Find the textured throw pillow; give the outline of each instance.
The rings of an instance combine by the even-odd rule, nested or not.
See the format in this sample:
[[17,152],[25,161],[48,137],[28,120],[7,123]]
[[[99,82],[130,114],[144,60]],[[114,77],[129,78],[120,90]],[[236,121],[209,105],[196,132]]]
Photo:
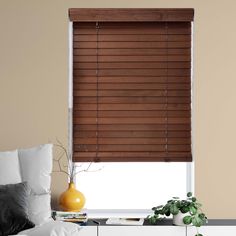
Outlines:
[[22,183],[5,185],[0,185],[0,236],[4,236],[14,234],[16,234],[21,231],[24,230],[34,227],[34,225],[28,218],[27,208],[27,204],[29,193],[29,189],[26,182]]
[[53,144],[45,144],[39,146],[27,149],[19,149],[18,151],[19,155],[19,159],[21,171],[22,181],[26,181],[29,185],[31,189],[29,200],[29,219],[37,225],[41,225],[51,219],[51,200],[50,187],[51,181],[52,163],[53,159],[52,154]]
[[53,145],[51,144],[45,144],[33,148],[27,149],[19,149],[18,152],[20,164],[22,181],[27,181],[34,194],[42,194],[49,193],[50,191],[51,178],[52,166],[52,149]]
[[10,184],[14,184],[22,182],[21,179],[20,169],[18,157],[18,152],[16,149],[15,151],[1,152],[0,153],[0,185]]
[[34,195],[31,192],[31,194],[29,197],[28,207],[28,211],[29,219],[36,225],[40,225],[45,223],[50,220],[51,220],[51,196],[50,194]]

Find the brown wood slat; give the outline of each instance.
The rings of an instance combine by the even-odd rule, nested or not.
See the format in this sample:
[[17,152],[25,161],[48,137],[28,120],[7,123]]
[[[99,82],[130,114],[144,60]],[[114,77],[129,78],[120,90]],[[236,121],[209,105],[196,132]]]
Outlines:
[[107,28],[104,26],[100,28],[99,33],[100,35],[104,34],[117,35],[132,35],[136,34],[153,35],[159,34],[174,35],[172,34],[179,35],[190,35],[191,33],[191,26],[183,24],[184,25],[171,25],[169,22],[168,25],[168,32],[166,28],[164,23],[161,27],[159,26],[154,26],[152,27],[151,25],[146,27],[146,29],[144,25],[137,27],[137,23],[133,28],[131,26],[126,28],[121,26],[116,28],[108,27]]
[[192,121],[188,118],[169,118],[167,122],[165,117],[152,117],[130,118],[126,117],[110,118],[99,118],[93,117],[95,118],[82,117],[78,117],[80,118],[74,118],[73,121],[74,124],[96,124],[97,120],[100,125],[107,124],[115,124],[113,125],[120,124],[167,124],[165,123],[172,124],[190,124],[191,122]]
[[[99,62],[130,62],[128,63],[133,62],[189,62],[191,59],[190,55],[170,55],[168,56],[162,55],[160,56],[99,56]],[[97,57],[95,56],[74,56],[74,62],[82,63],[85,62],[95,62],[97,61]]]
[[[183,152],[185,151],[179,152],[168,152],[170,153],[163,152],[157,151],[159,152],[153,152],[147,151],[149,152],[141,151],[139,152],[100,152],[98,153],[98,157],[107,158],[111,158],[111,157],[115,158],[120,157],[133,159],[137,157],[138,158],[145,158],[143,157],[152,158],[157,157],[161,158],[170,157],[174,157],[175,155],[180,158],[181,157],[185,158],[185,156],[191,156],[191,152]],[[76,152],[75,156],[76,155],[78,157],[96,157],[96,152]]]
[[191,152],[168,152],[170,153],[162,152],[99,152],[97,156],[96,157],[96,152],[75,152],[74,155],[74,159],[79,162],[82,161],[99,161],[101,160],[105,162],[109,162],[115,159],[117,162],[132,161],[147,161],[145,162],[152,161],[152,163],[154,159],[157,161],[176,161],[174,162],[183,161],[189,161],[190,158],[191,160]]
[[[171,36],[167,39],[171,39],[172,35],[191,35],[191,22],[181,22],[183,23],[177,22],[168,23],[154,22],[147,22],[149,23],[141,22],[131,23],[127,22],[123,23],[119,22],[118,24],[109,22],[103,23],[105,22],[99,22],[99,33],[98,31],[99,36],[103,37],[103,35],[110,37],[114,35],[137,35],[137,37],[143,37],[143,35],[162,35],[167,34]],[[83,23],[74,23],[73,28],[74,28],[73,33],[75,37],[79,35],[92,35],[90,36],[96,35],[97,31],[96,30],[96,23],[91,23],[87,22],[86,25]],[[167,30],[166,25],[168,28]]]
[[176,111],[185,110],[190,110],[190,104],[167,104],[169,105],[163,104],[147,104],[149,103],[141,104],[112,104],[106,103],[108,104],[102,103],[104,104],[97,104],[99,105],[93,104],[74,104],[74,110],[89,110],[108,111],[124,111],[126,110],[131,111],[136,110],[141,111],[160,110],[165,110],[163,111],[170,110],[178,110]]
[[[131,28],[124,28],[126,27],[120,28],[115,28],[105,29],[103,28],[99,30],[99,35],[166,35],[191,35],[191,26],[173,27],[169,27],[167,32],[164,25],[162,26],[164,27],[160,28],[157,25],[156,28],[149,27],[145,28],[145,26],[140,30],[141,29]],[[89,28],[74,28],[74,35],[89,35],[91,36],[96,35],[96,28],[91,28],[87,27]]]
[[[143,103],[156,103],[154,104],[166,103],[166,98],[162,97],[123,97],[99,97],[98,99],[98,103]],[[168,103],[173,104],[177,103],[180,104],[189,104],[190,102],[190,97],[168,97],[167,100]]]
[[128,103],[137,104],[142,103],[140,104],[146,103],[165,104],[166,102],[176,104],[174,103],[185,104],[189,104],[191,101],[190,97],[168,97],[167,99],[164,97],[150,97],[146,96],[148,97],[99,97],[98,99],[95,97],[75,97],[73,101],[75,105],[76,104],[97,104],[97,102],[100,103],[115,103],[113,104],[120,103],[124,103],[122,104]]
[[[97,131],[74,131],[73,136],[73,138],[96,138],[97,136]],[[74,140],[73,141],[74,143]]]
[[[101,145],[142,145],[155,145],[166,144],[166,140],[163,136],[163,138],[99,138],[98,140],[98,144]],[[74,138],[74,144],[95,144],[96,146],[97,140],[96,138],[95,138]]]
[[[153,91],[145,90],[136,90],[132,91],[128,90],[102,90],[98,91],[98,95],[96,91],[97,90],[83,90],[77,91],[75,90],[73,94],[75,96],[99,96],[103,97],[108,96],[108,97],[115,96],[119,97],[126,96],[124,97],[131,96],[129,97],[152,96],[157,96],[155,97],[165,96],[165,90],[151,90]],[[191,91],[183,90],[171,90],[169,91],[168,92],[168,96],[171,97],[178,97],[176,96],[183,97],[187,97],[191,96]]]
[[[188,136],[188,138],[184,138],[176,137],[174,138],[168,137],[168,143],[167,141],[168,146],[171,145],[191,145],[191,140]],[[171,152],[171,149],[170,150]]]
[[168,42],[189,41],[191,41],[191,36],[190,34],[168,35],[168,38],[165,34],[149,35],[148,34],[144,35],[139,34],[129,35],[113,35],[109,34],[105,35],[100,35],[99,33],[98,38],[96,34],[94,35],[74,35],[73,39],[75,43],[76,42],[95,42],[99,41],[106,42],[152,42],[164,42],[168,39]]
[[[113,157],[113,158],[117,157],[124,158],[128,158],[133,159],[137,157],[140,158],[144,158],[145,156],[151,158],[155,157],[159,158],[170,157],[174,157],[175,154],[176,156],[181,158],[181,155],[184,159],[186,155],[187,156],[191,156],[191,152],[167,152],[159,152],[161,151],[154,152],[156,151],[152,152],[138,151],[140,152],[100,152],[98,153],[98,157],[107,158]],[[78,157],[83,157],[81,158],[88,157],[96,157],[96,152],[91,151],[87,152],[79,151],[74,154]],[[76,144],[75,146],[77,146]]]
[[[104,152],[108,152],[110,151],[115,152],[118,151],[116,152],[124,151],[122,152],[130,151],[134,152],[143,151],[160,151],[164,152],[165,150],[165,146],[163,145],[99,145],[99,151]],[[74,146],[74,150],[77,151],[96,151],[96,145],[90,144],[86,145],[84,145]],[[187,146],[181,145],[172,145],[171,149],[179,149],[183,146],[183,148],[185,147],[186,151],[188,151]],[[181,147],[178,147],[179,146]]]
[[95,70],[98,68],[99,70],[110,69],[167,69],[165,68],[172,69],[190,69],[191,67],[191,63],[189,62],[128,62],[130,63],[124,62],[103,62],[98,64],[95,62],[75,62],[73,66],[75,71],[76,70],[91,70],[91,69]]
[[[76,123],[73,127],[74,132],[79,131],[95,131],[93,130],[103,131],[146,131],[150,130],[155,131],[166,131],[166,125],[160,124],[151,125],[147,124],[143,125],[141,124],[139,125],[135,124],[131,124],[125,125],[127,124],[109,125],[98,125],[98,127],[95,125],[76,125]],[[180,124],[174,125],[176,124],[170,124],[172,125],[168,125],[167,130],[170,131],[190,131],[191,129],[191,125],[189,124]]]
[[98,99],[96,98],[98,97],[93,97],[85,96],[83,97],[74,97],[73,99],[73,103],[76,104],[85,104],[83,103],[88,104],[96,104]]
[[[110,48],[106,49],[98,49],[98,54],[99,56],[110,55],[114,55],[112,56],[119,55],[166,55],[167,53],[167,49],[165,48],[150,48],[152,49],[147,48],[143,49],[141,48],[138,50],[136,50],[128,48],[122,49],[124,48]],[[84,56],[95,56],[97,52],[97,49],[95,48],[75,48],[73,51],[73,55],[76,56],[76,55],[79,56],[79,55]],[[189,48],[168,48],[168,55],[190,55],[191,53],[191,49]]]
[[[142,30],[136,26],[136,28],[126,27],[119,26],[121,27],[119,28],[105,28],[104,25],[102,29],[100,23],[99,35],[145,35],[160,35],[167,34],[164,23],[161,27],[157,26],[155,27],[157,28],[149,27],[151,26],[145,28],[144,24]],[[91,36],[96,35],[96,29],[95,27],[89,28],[79,28],[79,26],[77,25],[78,28],[74,28],[74,35],[89,35]],[[191,34],[191,30],[189,30],[183,29],[179,34],[183,35],[184,34]],[[179,33],[177,32],[168,33],[171,34],[177,34]]]
[[[99,111],[98,113],[98,117],[100,118],[119,117],[128,117],[132,118],[139,117],[139,118],[146,117],[166,117],[167,113],[169,118],[190,118],[191,116],[191,111],[181,110],[183,111],[164,111],[166,110],[160,111],[161,110],[155,111],[157,110],[152,111],[148,110],[149,111],[131,111],[127,110],[129,111]],[[74,110],[74,117],[83,117],[90,118],[97,117],[97,111],[95,110]]]
[[191,150],[191,145],[187,144],[185,145],[168,145],[168,151],[171,152],[190,152]]
[[[100,69],[99,72],[99,76],[166,76],[167,74],[170,76],[190,76],[191,74],[191,70],[189,69],[168,69],[168,71],[167,73],[167,69],[128,69],[130,70],[124,69],[105,69],[107,70]],[[96,76],[96,70],[77,70],[75,69],[73,74],[75,75],[73,76]]]
[[[158,144],[152,145],[131,145],[133,144],[127,145],[114,145],[108,144],[110,145],[105,145],[101,144],[100,146],[99,144],[99,151],[104,152],[127,152],[125,151],[130,152],[143,152],[147,151],[154,152],[160,151],[158,152],[165,152],[165,145],[156,145]],[[185,152],[189,152],[192,150],[191,149],[190,145],[186,144],[188,145],[168,145],[168,150],[174,152],[179,152],[177,151]],[[92,152],[96,151],[96,145],[90,144],[92,145],[89,144],[85,145],[77,145],[79,146],[74,145],[74,150],[77,151],[92,151]]]
[[[139,138],[157,138],[166,137],[166,132],[164,131],[100,131],[98,134],[99,138],[132,138],[130,137]],[[97,136],[97,132],[95,131],[78,131],[73,134],[73,136],[76,138],[85,138],[87,137],[92,138],[96,138]]]
[[135,49],[154,48],[171,48],[175,49],[182,48],[191,48],[191,42],[186,41],[176,42],[167,42],[169,43],[163,42],[117,42],[98,42],[98,44],[95,42],[82,42],[74,41],[73,44],[74,48],[93,48],[104,49],[123,48]]
[[[155,145],[166,144],[166,139],[165,137],[159,138],[152,137],[150,138],[136,138],[138,137],[132,138],[126,138],[128,137],[120,138],[101,138],[99,137],[97,141],[97,138],[90,138],[84,137],[86,138],[74,138],[74,144],[80,145],[84,145],[91,144],[96,145],[97,143],[100,145]],[[188,138],[169,138],[168,140],[168,144],[173,145],[186,145],[190,144],[190,139]]]
[[[105,22],[99,22],[99,35],[135,35],[149,35],[164,34],[173,35],[171,34],[178,35],[183,35],[187,34],[191,35],[191,23],[189,22],[171,22],[167,23],[155,22],[150,22],[146,23],[144,22],[135,22],[137,23],[131,22],[133,23],[127,22],[123,23],[119,22],[119,24],[115,23],[108,22],[104,23]],[[80,23],[76,22],[73,26],[74,29],[73,32],[74,35],[84,35],[88,34],[89,35],[96,34],[96,25],[95,23],[87,22],[85,26],[84,23]],[[168,26],[168,31],[166,28],[166,23]]]
[[[167,136],[167,137],[174,138],[190,138],[191,134],[189,131],[184,131],[178,132],[174,131],[170,131],[167,133],[164,131],[101,131],[98,133],[98,137],[101,138],[148,138],[163,138]],[[77,131],[72,135],[76,138],[96,138],[97,136],[97,132],[95,131]]]
[[[164,83],[167,81],[167,77],[165,76],[155,76],[151,77],[137,76],[128,76],[130,77],[124,76],[111,76],[107,77],[99,76],[98,79],[98,83]],[[97,83],[97,78],[92,76],[84,76],[80,77],[78,76],[74,76],[74,84],[79,83]],[[190,77],[186,77],[172,76],[173,77],[168,76],[168,82],[171,83],[190,83],[191,81]]]
[[113,84],[115,83],[110,84],[108,83],[98,84],[98,85],[94,83],[89,83],[87,84],[74,84],[73,88],[78,91],[81,90],[97,90],[95,89],[104,90],[141,90],[141,89],[145,90],[149,89],[150,90],[161,90],[165,89],[172,90],[189,90],[192,88],[191,87],[190,83],[185,83],[181,84],[173,83],[175,84],[168,83],[168,85],[165,83],[154,83],[150,84],[144,83],[136,83],[128,84],[130,83],[122,84],[124,83],[119,83]]

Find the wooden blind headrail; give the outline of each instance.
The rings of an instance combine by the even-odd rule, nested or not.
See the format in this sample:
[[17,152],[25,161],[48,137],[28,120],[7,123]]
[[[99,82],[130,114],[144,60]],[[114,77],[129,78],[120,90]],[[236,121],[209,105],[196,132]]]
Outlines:
[[77,22],[97,22],[101,21],[106,22],[106,21],[113,22],[123,22],[121,21],[138,22],[138,21],[145,22],[157,21],[164,22],[180,22],[193,21],[194,17],[194,9],[190,8],[176,8],[178,9],[166,8],[151,9],[149,8],[141,9],[139,8],[135,9],[123,8],[117,9],[111,8],[113,9],[107,8],[96,9],[90,8],[70,8],[69,11],[69,17],[70,21]]

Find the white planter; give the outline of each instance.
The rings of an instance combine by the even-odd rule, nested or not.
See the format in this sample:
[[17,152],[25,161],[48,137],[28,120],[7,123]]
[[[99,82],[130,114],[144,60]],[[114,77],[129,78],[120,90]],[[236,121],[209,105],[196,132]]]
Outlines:
[[183,223],[183,219],[184,217],[189,215],[189,213],[185,213],[179,212],[177,215],[173,215],[173,224],[179,226],[187,226]]

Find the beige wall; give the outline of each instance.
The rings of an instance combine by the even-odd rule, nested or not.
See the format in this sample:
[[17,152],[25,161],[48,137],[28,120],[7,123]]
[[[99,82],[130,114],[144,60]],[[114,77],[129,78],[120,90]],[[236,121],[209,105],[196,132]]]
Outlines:
[[[66,144],[67,140],[67,96],[68,62],[68,8],[73,7],[132,7],[153,7],[157,8],[166,7],[195,7],[194,82],[194,121],[193,125],[196,190],[196,194],[203,203],[209,218],[236,218],[236,206],[235,202],[236,194],[235,182],[236,178],[235,134],[236,128],[236,94],[235,89],[236,85],[235,72],[236,64],[235,60],[236,50],[236,16],[235,12],[236,4],[235,0],[214,1],[208,0],[129,0],[85,0],[0,0],[0,137],[0,150],[6,150],[21,147],[26,147],[50,141],[54,142],[56,137]],[[53,174],[53,194],[55,198],[66,187],[66,177],[60,174]]]

